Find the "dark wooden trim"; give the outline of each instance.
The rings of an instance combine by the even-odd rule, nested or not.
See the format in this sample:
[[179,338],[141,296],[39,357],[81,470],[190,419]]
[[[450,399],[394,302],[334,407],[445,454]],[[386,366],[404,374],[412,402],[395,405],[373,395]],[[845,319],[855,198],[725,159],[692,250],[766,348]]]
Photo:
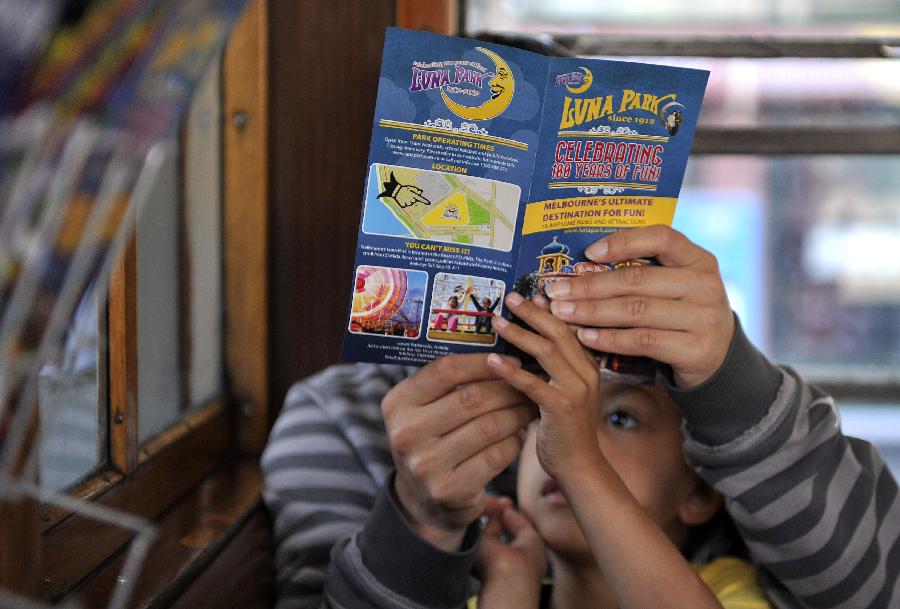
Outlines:
[[[124,479],[123,473],[113,469],[105,469],[68,490],[67,494],[72,498],[83,501],[90,501],[99,496]],[[43,505],[40,510],[41,532],[45,532],[69,516],[71,512],[64,508],[52,505]]]
[[[160,608],[168,607],[183,593],[186,588],[215,558],[251,517],[262,518],[260,495],[263,482],[256,459],[224,464],[190,492],[158,521],[159,535],[148,556],[129,604],[134,609]],[[124,563],[124,555],[120,554],[104,566],[77,593],[87,607],[105,607]],[[226,588],[234,584],[222,581],[219,586]]]
[[[228,412],[221,402],[214,402],[179,423],[175,427],[191,425],[191,433],[173,433],[165,450],[148,456],[131,475],[96,496],[94,504],[118,510],[140,518],[155,519],[192,488],[220,462],[229,449],[231,436],[231,424]],[[77,514],[70,514],[48,529],[43,538],[43,579],[41,583],[41,597],[55,601],[81,582],[124,546],[133,535],[130,531],[99,522]]]
[[256,454],[264,448],[272,416],[269,402],[268,249],[269,194],[268,181],[269,166],[268,149],[269,124],[268,109],[269,66],[268,47],[268,0],[252,0],[236,25],[225,51],[223,63],[224,177],[223,205],[224,237],[226,381],[242,418],[238,427],[237,438],[239,449]]
[[38,512],[39,508],[37,501],[30,498],[24,497],[17,499],[0,499],[0,588],[27,597],[33,597],[39,588],[39,578],[41,563],[40,547],[37,541],[39,526]]
[[274,553],[270,518],[264,507],[254,508],[247,522],[241,525],[239,531],[191,583],[188,588],[168,609],[196,609],[200,607],[239,607],[243,609],[271,609],[274,605],[275,592]]
[[822,127],[818,128],[780,127],[738,128],[698,127],[693,146],[693,154],[795,154],[814,155],[829,154],[900,154],[900,125],[891,127]]
[[109,377],[109,459],[112,466],[126,474],[134,471],[138,463],[138,347],[137,324],[137,251],[136,238],[133,234],[115,262],[111,275],[108,299]]
[[450,35],[456,35],[458,31],[459,17],[458,2],[454,0],[396,0],[396,26],[403,28],[428,31],[439,34]]
[[190,441],[189,435],[197,430],[201,429],[211,421],[225,413],[227,409],[225,397],[219,397],[208,402],[201,407],[184,415],[181,419],[159,434],[145,442],[139,449],[139,463],[143,463],[160,454],[170,446],[181,440]]
[[[271,343],[270,352],[271,400],[279,406],[292,382],[338,361],[350,303],[355,249],[368,167],[367,162],[385,28],[395,24],[396,0],[354,0],[342,1],[271,2],[271,161],[270,277]],[[339,73],[344,87],[339,96],[330,82]]]
[[776,58],[785,57],[822,58],[886,58],[896,56],[896,48],[900,46],[900,37],[825,37],[720,35],[702,36],[661,33],[657,35],[612,33],[598,33],[575,36],[553,35],[554,46],[565,50],[566,54],[576,55],[621,56],[687,56],[710,57]]

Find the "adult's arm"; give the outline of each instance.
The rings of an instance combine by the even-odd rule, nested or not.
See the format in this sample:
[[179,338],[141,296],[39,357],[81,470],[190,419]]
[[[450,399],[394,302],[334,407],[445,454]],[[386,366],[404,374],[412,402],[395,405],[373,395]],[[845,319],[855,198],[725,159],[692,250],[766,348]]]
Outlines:
[[[404,368],[372,365],[346,365],[331,367],[291,388],[261,461],[265,479],[264,497],[274,520],[277,609],[300,607],[459,607],[468,590],[468,574],[472,564],[477,528],[471,527],[459,552],[443,552],[425,541],[407,524],[388,488],[393,466],[379,404],[388,390],[408,375]],[[440,577],[427,577],[435,571]]]
[[738,325],[721,369],[700,386],[685,390],[670,386],[670,393],[683,411],[688,436],[684,452],[703,477],[726,496],[726,505],[746,541],[774,603],[781,607],[803,606],[821,608],[887,608],[900,606],[900,502],[898,487],[877,448],[867,442],[842,435],[838,411],[832,398],[803,380],[794,370],[774,366],[750,344]]

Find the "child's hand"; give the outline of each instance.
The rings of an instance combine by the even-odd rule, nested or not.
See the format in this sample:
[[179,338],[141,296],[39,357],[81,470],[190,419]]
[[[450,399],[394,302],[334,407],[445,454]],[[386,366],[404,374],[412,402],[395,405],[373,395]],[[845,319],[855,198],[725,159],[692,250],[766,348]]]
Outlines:
[[[479,598],[479,608],[484,609],[496,609],[504,607],[519,609],[537,609],[540,598],[540,586],[547,569],[547,557],[544,543],[528,518],[513,508],[511,499],[504,497],[497,499],[489,496],[484,512],[488,519],[476,557],[476,566],[482,577],[484,585]],[[505,531],[512,540],[505,542],[500,535]]]
[[618,354],[647,356],[672,366],[676,384],[683,389],[696,386],[711,377],[724,361],[734,332],[734,321],[715,257],[668,226],[656,225],[617,232],[589,246],[585,253],[594,262],[612,262],[641,257],[655,257],[662,266],[635,266],[602,273],[592,273],[549,285],[547,291],[552,300],[552,312],[564,321],[587,327],[578,331],[578,337],[584,345],[592,349]]
[[513,292],[507,295],[506,302],[511,311],[539,334],[509,322],[499,317],[493,321],[498,335],[523,351],[535,357],[543,369],[550,377],[549,381],[522,369],[494,354],[488,357],[488,363],[511,385],[532,399],[539,406],[541,415],[537,437],[537,454],[544,471],[565,486],[567,480],[577,480],[580,472],[593,467],[602,458],[597,437],[600,376],[596,364],[564,321],[559,319],[538,305]]

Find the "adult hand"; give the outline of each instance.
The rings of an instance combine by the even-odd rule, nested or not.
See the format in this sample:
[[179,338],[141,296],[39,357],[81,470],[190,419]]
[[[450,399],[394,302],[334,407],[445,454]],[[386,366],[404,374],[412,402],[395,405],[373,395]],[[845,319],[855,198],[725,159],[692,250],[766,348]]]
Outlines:
[[[507,607],[514,609],[537,609],[540,601],[540,587],[547,570],[547,556],[544,542],[528,518],[513,508],[511,500],[507,497],[495,498],[489,497],[485,506],[487,521],[476,557],[476,567],[481,575],[483,586],[479,599],[479,606],[485,609],[500,609]],[[501,536],[505,531],[508,541]]]
[[676,385],[683,388],[696,386],[711,377],[725,359],[734,331],[734,321],[715,257],[680,233],[662,224],[617,232],[589,246],[585,256],[596,262],[613,262],[642,257],[655,257],[662,266],[630,266],[610,272],[593,273],[549,285],[547,291],[552,300],[551,309],[562,321],[587,327],[578,330],[578,338],[585,346],[595,350],[626,355],[646,356],[671,365]]
[[449,356],[437,359],[391,389],[382,401],[382,411],[397,472],[393,488],[401,508],[412,527],[435,546],[448,550],[458,550],[466,528],[483,513],[486,500],[485,485],[517,458],[522,444],[522,429],[536,416],[536,409],[527,398],[504,382],[486,363],[486,353]]

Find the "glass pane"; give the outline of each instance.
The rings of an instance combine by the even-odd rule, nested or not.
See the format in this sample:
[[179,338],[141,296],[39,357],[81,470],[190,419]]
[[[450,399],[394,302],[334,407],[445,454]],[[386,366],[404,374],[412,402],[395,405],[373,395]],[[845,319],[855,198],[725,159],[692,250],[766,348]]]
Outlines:
[[106,444],[104,416],[105,408],[100,407],[98,355],[99,341],[97,299],[92,288],[79,305],[73,322],[68,331],[61,357],[56,361],[45,363],[40,372],[38,382],[38,400],[40,415],[40,435],[39,461],[41,485],[48,490],[57,491],[70,486],[86,476],[104,461],[104,448]]
[[898,380],[900,365],[900,156],[785,157],[701,156],[692,158],[675,215],[675,226],[718,256],[733,305],[752,339],[775,360],[796,366],[814,379]]
[[223,391],[221,185],[221,96],[220,61],[214,61],[194,92],[182,132],[182,159],[173,154],[168,158],[139,219],[137,246],[138,310],[138,382],[139,442],[144,443],[180,419],[187,410],[200,406]]
[[197,407],[223,391],[222,332],[223,317],[222,300],[222,278],[221,145],[220,62],[214,62],[195,94],[190,106],[185,133],[185,226],[186,247],[189,258],[188,300],[189,330],[189,407]]
[[543,0],[467,0],[466,5],[466,28],[469,32],[492,31],[544,32],[629,31],[722,31],[758,34],[774,31],[832,33],[842,35],[896,35],[900,22],[900,3],[896,0],[859,0],[855,2],[840,0],[733,0],[727,3],[716,0],[697,0],[687,3],[674,0],[635,0],[628,2],[593,0],[570,0],[566,2],[547,2]]
[[140,212],[137,229],[137,268],[138,396],[138,435],[140,444],[156,435],[178,419],[181,413],[180,292],[179,251],[178,246],[180,219],[179,172],[177,154],[167,154],[159,174]]

